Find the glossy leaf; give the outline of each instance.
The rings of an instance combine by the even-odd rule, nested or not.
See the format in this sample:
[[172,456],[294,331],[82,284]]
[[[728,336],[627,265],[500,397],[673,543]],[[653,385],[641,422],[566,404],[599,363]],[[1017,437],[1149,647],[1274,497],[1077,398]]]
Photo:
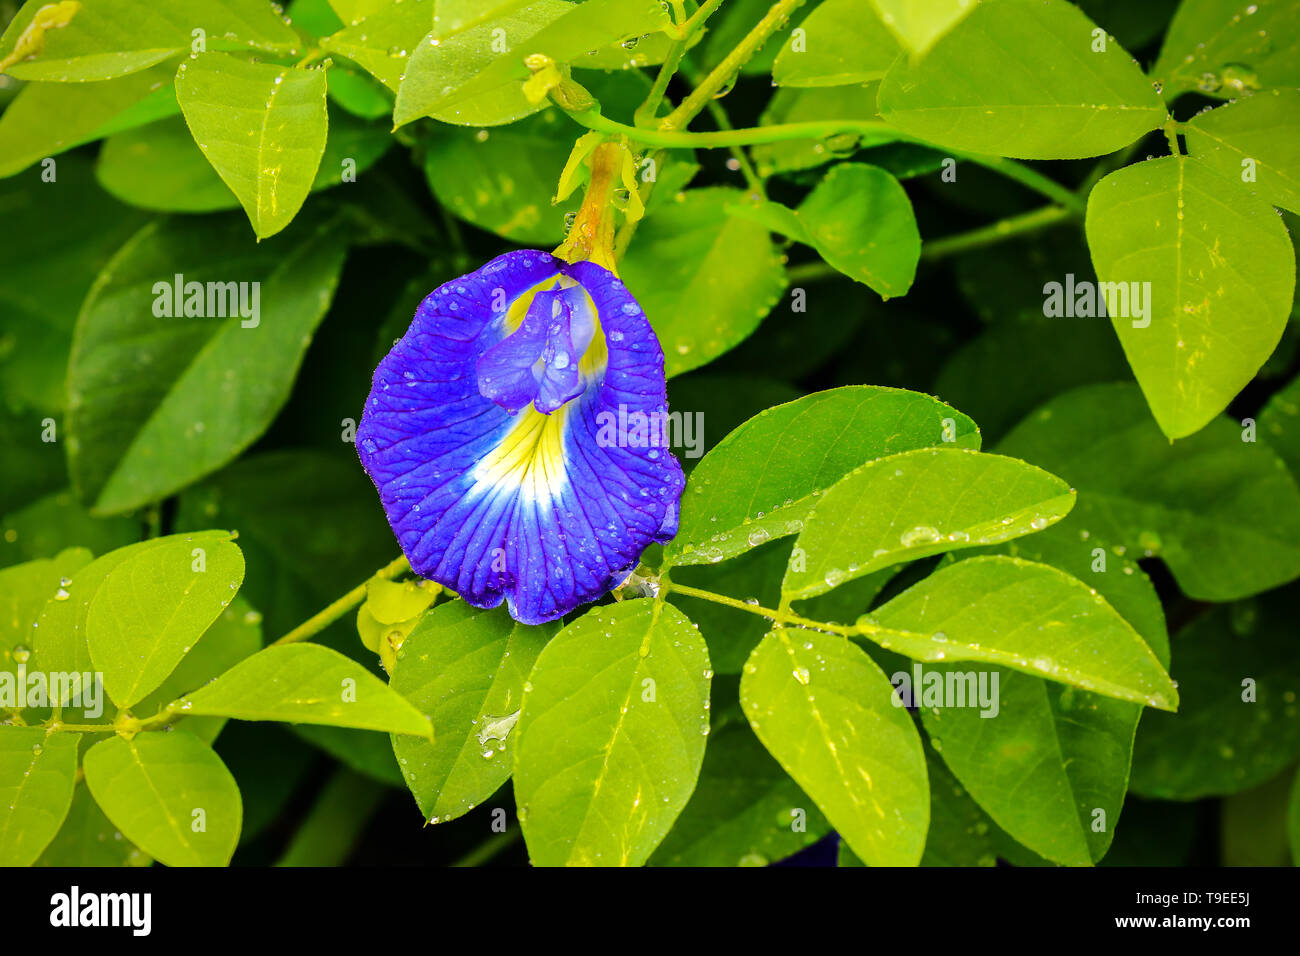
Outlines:
[[316,644],[304,643],[271,646],[245,659],[208,684],[184,697],[174,709],[186,715],[210,715],[246,720],[267,720],[328,725],[431,737],[430,720],[400,694],[391,689],[362,666],[334,650]]
[[1119,284],[1108,311],[1134,373],[1162,430],[1173,440],[1193,434],[1222,411],[1265,362],[1280,338],[1289,314],[1295,283],[1295,261],[1287,230],[1267,203],[1254,199],[1195,158],[1169,157],[1130,166],[1106,177],[1091,191],[1085,227],[1099,280]]
[[1152,75],[1159,78],[1169,99],[1188,91],[1224,98],[1233,98],[1259,88],[1300,86],[1300,36],[1295,29],[1296,10],[1292,0],[1183,0],[1170,24]]
[[1271,204],[1300,214],[1300,118],[1300,89],[1276,89],[1255,94],[1193,117],[1184,128],[1189,153],[1228,179],[1241,182],[1250,193]]
[[176,95],[194,139],[219,175],[240,200],[259,239],[276,234],[288,224],[302,206],[314,182],[325,147],[328,127],[325,71],[248,62],[227,54],[209,53],[181,65],[177,77]]
[[78,745],[81,735],[68,733],[47,734],[44,728],[0,725],[0,865],[10,867],[31,865],[59,831],[71,805],[76,779]]
[[915,56],[924,55],[937,40],[948,32],[975,8],[979,0],[872,0],[872,5],[882,21],[895,35],[900,43]]
[[770,228],[817,250],[827,263],[857,281],[866,284],[886,299],[906,293],[912,284],[921,252],[921,241],[911,203],[899,182],[885,170],[859,163],[843,163],[834,167],[795,211],[769,201],[750,206],[742,204],[731,207],[733,213],[756,219]]
[[1005,666],[1108,696],[1169,710],[1176,709],[1179,695],[1157,658],[1138,633],[1095,589],[1051,566],[1003,556],[969,558],[943,568],[875,610],[859,624],[867,637],[894,651],[921,661],[975,660]]
[[881,19],[865,14],[857,0],[826,0],[808,15],[800,26],[801,32],[783,44],[772,71],[773,81],[782,86],[807,87],[854,84],[881,79],[899,53],[899,46]]
[[865,653],[843,637],[777,627],[754,649],[741,680],[741,704],[757,737],[817,805],[858,856],[871,866],[916,865],[922,857],[929,818],[929,796],[924,757],[918,734],[907,712],[891,704],[891,687],[877,665]]
[[695,467],[684,494],[679,534],[664,550],[667,565],[715,563],[776,538],[800,533],[819,496],[852,469],[875,459],[913,449],[931,447],[951,438],[959,447],[979,447],[979,432],[973,421],[943,403],[922,394],[869,386],[853,386],[821,392],[762,412],[732,432]]
[[243,813],[238,786],[221,759],[203,742],[180,728],[168,733],[144,732],[128,740],[118,735],[91,746],[83,758],[86,782],[98,805],[124,835],[144,851],[168,866],[222,866],[228,864],[238,840]]
[[519,817],[534,865],[639,865],[645,862],[686,805],[699,774],[709,727],[708,708],[711,671],[704,643],[689,621],[671,605],[640,599],[590,611],[555,637],[540,655],[525,687],[522,712],[516,730],[514,784]]
[[794,600],[815,596],[850,580],[905,561],[967,547],[994,543],[1031,533],[1059,520],[1073,507],[1074,495],[1064,480],[1022,461],[963,448],[917,449],[869,462],[838,481],[818,498],[795,545],[800,561],[792,563],[783,583],[783,596]]
[[178,534],[157,547],[141,549],[111,569],[91,599],[85,625],[91,659],[102,674],[106,691],[118,707],[130,708],[162,683],[233,598],[244,577],[244,558],[230,537],[200,542]]
[[948,148],[1026,159],[1067,159],[1102,155],[1122,148],[1163,123],[1167,115],[1159,97],[1130,56],[1113,41],[1098,49],[1095,25],[1073,5],[1062,0],[1003,0],[979,5],[918,64],[899,60],[882,81],[879,97],[881,116],[908,134]]
[[403,643],[390,685],[432,718],[438,734],[433,744],[411,736],[394,736],[393,747],[404,777],[424,817],[432,822],[446,822],[485,802],[510,776],[525,683],[539,654],[557,630],[554,626],[529,627],[512,621],[505,613],[478,611],[458,601],[430,611]]

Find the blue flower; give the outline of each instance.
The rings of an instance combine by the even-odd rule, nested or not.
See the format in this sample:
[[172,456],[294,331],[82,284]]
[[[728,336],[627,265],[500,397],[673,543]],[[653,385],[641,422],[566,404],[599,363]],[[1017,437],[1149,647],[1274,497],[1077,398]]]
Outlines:
[[524,251],[503,254],[477,271],[439,287],[422,302],[407,333],[378,366],[357,435],[358,455],[379,492],[389,521],[415,573],[449,587],[473,605],[490,609],[505,600],[514,619],[530,624],[553,620],[615,588],[633,568],[647,544],[675,535],[684,473],[667,445],[667,403],[662,349],[640,305],[612,272],[590,261],[570,263],[544,252]]

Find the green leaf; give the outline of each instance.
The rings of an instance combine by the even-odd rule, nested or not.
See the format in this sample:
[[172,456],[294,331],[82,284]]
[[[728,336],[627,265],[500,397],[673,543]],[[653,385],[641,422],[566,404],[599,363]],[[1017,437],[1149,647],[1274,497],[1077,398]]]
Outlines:
[[[94,278],[113,253],[143,224],[143,216],[113,200],[95,185],[90,162],[78,154],[57,160],[55,183],[36,183],[36,173],[0,183],[0,199],[7,233],[22,237],[23,254],[0,258],[0,339],[6,343],[0,361],[0,385],[9,403],[53,411],[62,410],[66,397],[65,378],[75,316]],[[0,156],[9,152],[0,144]]]
[[872,0],[872,5],[880,18],[896,36],[901,44],[915,56],[924,55],[935,43],[973,10],[980,0]]
[[305,201],[315,179],[327,139],[326,77],[324,69],[295,69],[291,67],[245,61],[228,54],[208,53],[180,65],[176,83],[177,97],[193,137],[213,167],[240,200],[259,239],[276,234],[292,220]]
[[830,823],[775,760],[767,752],[746,723],[731,720],[712,730],[698,782],[689,803],[651,859],[653,866],[760,866],[786,858],[822,838],[830,829]]
[[11,867],[32,865],[59,831],[71,805],[76,780],[77,754],[80,735],[67,733],[48,734],[44,728],[0,725],[0,865]]
[[232,775],[210,747],[183,729],[166,732],[144,732],[128,740],[118,735],[102,741],[88,750],[83,759],[86,782],[98,805],[125,837],[167,866],[223,866],[228,864],[238,841],[242,812],[239,789]]
[[921,241],[911,203],[897,179],[885,170],[857,162],[837,164],[795,210],[770,201],[728,207],[731,213],[756,219],[769,227],[813,248],[833,267],[878,292],[885,299],[905,294],[912,285],[920,255]]
[[24,86],[0,116],[0,177],[13,175],[40,160],[50,157],[95,138],[103,126],[155,92],[169,88],[175,70],[166,64],[153,69],[117,79],[93,83],[58,84],[54,83],[34,83]]
[[929,828],[921,866],[952,866],[991,867],[996,865],[988,818],[931,747],[926,749],[927,767],[931,803]]
[[[200,151],[182,117],[173,117],[112,136],[105,141],[96,163],[96,175],[103,190],[134,206],[163,211],[202,212],[239,208],[240,201]],[[343,162],[350,159],[358,176],[378,160],[394,141],[385,129],[360,122],[343,112],[332,118],[330,136],[311,188],[313,192],[340,184]]]
[[574,125],[555,109],[498,129],[473,131],[455,127],[439,127],[429,145],[424,170],[431,189],[441,204],[465,220],[512,241],[530,245],[551,245],[564,239],[566,212],[577,209],[579,196],[554,206],[555,184],[573,146]]
[[[95,513],[118,513],[167,496],[233,459],[262,433],[287,398],[301,358],[327,308],[341,269],[346,238],[330,223],[255,246],[242,222],[230,217],[223,220],[179,220],[151,223],[131,239],[106,267],[89,294],[78,319],[69,371],[68,455],[74,486]],[[207,293],[199,298],[196,286],[176,297],[175,275],[186,284],[202,283]],[[185,314],[187,305],[198,305],[203,318]]]
[[1188,90],[1229,100],[1254,89],[1300,86],[1300,34],[1296,30],[1296,10],[1293,0],[1183,0],[1173,18],[1152,75],[1161,79],[1168,100]]
[[1268,204],[1253,198],[1195,159],[1178,156],[1143,162],[1108,175],[1091,191],[1085,224],[1094,265],[1102,285],[1116,283],[1108,312],[1154,416],[1167,436],[1174,440],[1194,433],[1221,412],[1262,366],[1280,339],[1289,314],[1295,283],[1295,260],[1286,228]]
[[152,861],[129,841],[121,838],[117,829],[98,806],[85,785],[76,786],[69,810],[61,828],[34,865],[45,867],[104,867],[149,866]]
[[899,48],[890,32],[880,20],[864,13],[858,0],[826,0],[808,15],[792,38],[783,43],[772,70],[773,81],[780,86],[809,87],[855,84],[880,79],[900,53]]
[[1064,517],[1074,505],[1074,493],[1062,479],[1019,460],[956,447],[914,450],[872,461],[839,480],[817,500],[795,545],[798,561],[792,561],[783,583],[783,597],[798,600],[824,593],[846,581],[906,561],[948,551],[997,542],[1035,532]]
[[509,778],[514,757],[515,727],[520,715],[525,682],[544,646],[559,628],[552,626],[531,627],[513,622],[503,609],[485,613],[455,601],[430,610],[402,644],[390,686],[432,717],[438,736],[433,743],[408,736],[393,738],[393,748],[407,783],[424,817],[431,822],[444,822],[459,817],[486,800]]
[[546,103],[529,101],[522,88],[531,75],[524,61],[528,55],[543,54],[558,62],[581,64],[588,51],[662,29],[669,21],[667,11],[655,0],[589,0],[577,5],[556,0],[538,0],[517,13],[449,37],[438,26],[412,52],[398,93],[394,116],[396,127],[424,116],[459,125],[492,126],[508,123],[537,111]]
[[208,684],[185,697],[174,709],[181,714],[221,716],[244,720],[266,720],[327,725],[432,737],[429,719],[414,706],[356,662],[326,647],[306,643],[271,646],[244,660]]
[[851,386],[818,393],[761,412],[729,435],[694,468],[683,497],[679,533],[665,548],[665,565],[716,563],[772,539],[800,533],[819,496],[844,475],[866,462],[903,451],[934,446],[949,438],[961,447],[979,447],[979,431],[972,420],[937,400],[919,393],[869,386]]
[[948,148],[1026,159],[1064,159],[1103,155],[1124,147],[1164,122],[1167,114],[1158,96],[1131,57],[1113,41],[1098,52],[1093,22],[1065,0],[1000,0],[979,5],[918,64],[900,60],[883,79],[878,99],[883,117],[906,133]]
[[[105,553],[138,540],[141,531],[139,522],[125,517],[109,518],[95,518],[79,505],[71,491],[66,489],[42,497],[21,509],[4,515],[2,521],[5,531],[12,533],[0,541],[0,566],[52,556],[76,543],[94,553]],[[17,539],[9,542],[8,537]]]
[[57,594],[65,579],[89,562],[89,554],[82,549],[68,549],[52,559],[35,560],[0,570],[0,652],[0,672],[12,672],[14,664],[24,663],[23,653],[30,651],[39,629],[35,625],[42,610]]
[[1054,567],[1004,556],[984,556],[960,561],[942,568],[877,609],[859,623],[864,635],[886,648],[924,662],[976,660],[1008,667],[1104,695],[1168,710],[1176,709],[1180,695],[1156,657],[1138,633],[1095,589]]
[[1300,722],[1297,718],[1297,697],[1300,693],[1300,661],[1295,652],[1294,607],[1300,591],[1295,585],[1247,601],[1212,609],[1175,634],[1173,672],[1183,704],[1177,714],[1149,714],[1139,727],[1135,748],[1131,788],[1134,793],[1164,800],[1191,800],[1240,792],[1260,785],[1281,772],[1300,756]]
[[1241,182],[1251,194],[1273,205],[1300,213],[1300,133],[1295,122],[1300,116],[1300,89],[1279,89],[1259,93],[1197,115],[1183,127],[1189,153],[1228,179]]
[[[998,825],[1020,843],[1049,860],[1068,865],[1089,865],[1102,857],[1108,848],[1123,801],[1130,753],[1140,708],[999,668],[978,673],[996,681],[997,712],[994,719],[984,720],[979,709],[955,707],[923,707],[922,717],[933,744],[970,794]],[[955,665],[927,666],[926,673],[944,678],[970,673]]]
[[764,227],[752,222],[725,215],[726,208],[742,198],[740,190],[718,187],[684,192],[677,200],[647,214],[620,268],[622,279],[646,311],[664,349],[667,376],[672,377],[705,364],[745,340],[776,304],[786,285],[781,260]]
[[764,745],[811,798],[860,858],[871,866],[916,865],[922,856],[929,819],[929,797],[924,754],[915,728],[907,712],[891,703],[891,687],[879,667],[860,649],[842,637],[776,627],[758,646],[745,666],[741,684],[741,702],[749,722]]
[[1273,588],[1300,574],[1300,490],[1275,453],[1264,443],[1243,442],[1240,426],[1220,418],[1195,436],[1171,446],[1145,413],[1141,394],[1131,385],[1096,385],[1070,391],[1048,403],[1021,423],[999,446],[999,451],[1032,461],[1069,481],[1079,494],[1070,522],[1082,547],[1157,556],[1168,565],[1184,594],[1208,602],[1233,600]]
[[[143,0],[96,0],[81,4],[66,26],[47,31],[39,54],[16,63],[7,71],[18,79],[69,82],[106,80],[139,71],[189,49],[201,50],[200,41],[235,48],[251,47],[284,54],[295,52],[299,44],[297,34],[261,0],[170,0],[162,5]],[[0,40],[0,57],[14,49],[14,43],[46,0],[29,0]]]
[[523,708],[516,731],[514,785],[521,824],[534,865],[642,865],[662,840],[689,799],[700,770],[709,725],[708,708],[711,671],[704,643],[687,618],[671,605],[646,599],[593,609],[558,634],[541,653],[524,689]]
[[1223,800],[1220,821],[1220,844],[1222,865],[1226,867],[1244,867],[1289,866],[1291,862],[1287,833],[1288,800],[1292,786],[1292,773],[1284,772],[1261,786],[1227,797]]
[[361,0],[348,11],[339,10],[340,18],[350,25],[338,32],[320,40],[320,49],[344,56],[361,66],[393,92],[397,92],[408,66],[408,58],[429,32],[434,16],[435,0],[405,0],[401,3],[379,3]]
[[90,655],[110,697],[121,709],[133,706],[162,683],[233,598],[244,577],[243,555],[230,537],[199,541],[177,534],[156,547],[142,549],[111,569],[91,600],[85,626]]

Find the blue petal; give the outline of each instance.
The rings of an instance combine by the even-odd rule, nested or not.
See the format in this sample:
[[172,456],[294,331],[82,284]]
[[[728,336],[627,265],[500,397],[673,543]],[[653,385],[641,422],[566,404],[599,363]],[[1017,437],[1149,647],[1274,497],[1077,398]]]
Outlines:
[[[479,608],[507,602],[513,617],[528,624],[552,620],[604,594],[627,574],[648,544],[675,534],[683,475],[666,442],[667,409],[662,350],[643,312],[615,275],[589,262],[569,265],[542,252],[516,252],[499,257],[476,272],[441,287],[422,302],[409,331],[378,367],[358,433],[358,452],[381,497],[389,521],[416,573],[448,586]],[[649,421],[627,441],[618,423]]]

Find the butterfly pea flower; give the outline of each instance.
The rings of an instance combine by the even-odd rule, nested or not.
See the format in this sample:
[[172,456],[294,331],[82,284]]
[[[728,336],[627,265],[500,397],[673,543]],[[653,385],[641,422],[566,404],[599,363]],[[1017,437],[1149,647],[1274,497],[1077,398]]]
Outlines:
[[502,254],[478,270],[439,287],[422,302],[407,333],[378,366],[357,434],[358,457],[376,486],[389,521],[415,573],[451,589],[475,607],[492,608],[505,601],[513,618],[528,625],[550,621],[609,592],[626,578],[649,543],[666,541],[676,533],[684,473],[666,443],[667,406],[663,351],[641,306],[611,270],[593,261],[572,262],[537,250]]

